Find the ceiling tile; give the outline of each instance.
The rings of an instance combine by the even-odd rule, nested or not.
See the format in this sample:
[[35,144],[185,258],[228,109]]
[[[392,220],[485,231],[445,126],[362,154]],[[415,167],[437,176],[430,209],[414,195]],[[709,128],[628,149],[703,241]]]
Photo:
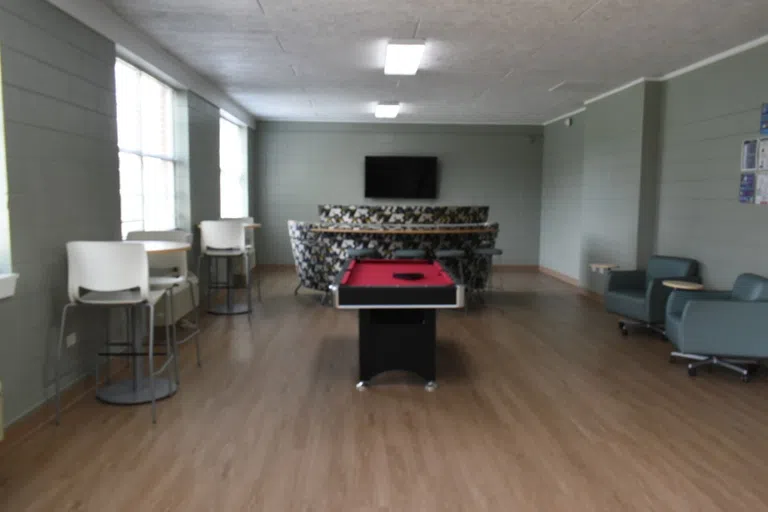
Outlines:
[[[377,101],[394,100],[403,102],[401,122],[500,123],[541,122],[579,107],[585,99],[642,76],[662,75],[765,34],[768,2],[764,0],[216,0],[104,0],[126,19],[234,96],[260,118],[330,121],[372,121],[372,107]],[[428,42],[419,74],[411,77],[388,77],[383,74],[384,52],[388,39],[422,37]],[[567,83],[551,93],[549,89],[562,82]]]

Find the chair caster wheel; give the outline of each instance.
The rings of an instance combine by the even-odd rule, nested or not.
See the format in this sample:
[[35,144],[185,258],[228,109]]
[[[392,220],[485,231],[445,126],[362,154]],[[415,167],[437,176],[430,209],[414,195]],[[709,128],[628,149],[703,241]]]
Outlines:
[[695,377],[697,374],[697,369],[692,367],[689,367],[688,370],[688,375],[691,377]]
[[623,331],[624,329],[625,331],[625,322],[621,321],[619,321],[618,324],[619,329]]
[[747,383],[751,380],[751,378],[749,374],[745,374],[741,376],[741,378],[742,382]]
[[629,333],[627,328],[622,326],[621,331],[622,336],[628,336]]
[[368,385],[369,384],[365,381],[361,381],[357,383],[356,388],[359,391],[364,391],[367,389]]
[[425,390],[429,392],[432,392],[436,390],[438,386],[436,382],[434,381],[429,381],[425,386]]

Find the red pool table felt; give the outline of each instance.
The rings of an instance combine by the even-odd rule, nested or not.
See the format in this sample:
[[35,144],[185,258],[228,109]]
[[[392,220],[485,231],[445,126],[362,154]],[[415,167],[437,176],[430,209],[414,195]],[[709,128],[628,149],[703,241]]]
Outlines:
[[[341,282],[342,285],[355,286],[448,286],[455,285],[452,279],[437,261],[415,260],[373,260],[352,261]],[[393,277],[394,273],[423,273],[424,278],[416,280],[406,280]]]

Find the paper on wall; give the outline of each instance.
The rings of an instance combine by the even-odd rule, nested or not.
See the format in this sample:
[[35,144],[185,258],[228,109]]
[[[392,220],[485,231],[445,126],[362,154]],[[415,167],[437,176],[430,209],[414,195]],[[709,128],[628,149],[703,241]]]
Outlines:
[[742,152],[742,159],[741,168],[742,172],[747,171],[754,171],[757,167],[757,163],[758,139],[751,139],[743,141]]
[[756,177],[754,172],[745,172],[741,174],[741,178],[739,192],[739,199],[741,203],[753,203],[755,198],[755,181]]
[[768,204],[768,174],[764,173],[758,173],[757,176],[755,190],[755,198],[754,200],[755,204]]
[[768,138],[763,138],[759,140],[758,151],[758,170],[768,170]]
[[763,103],[761,110],[760,127],[760,133],[763,135],[768,135],[768,103]]

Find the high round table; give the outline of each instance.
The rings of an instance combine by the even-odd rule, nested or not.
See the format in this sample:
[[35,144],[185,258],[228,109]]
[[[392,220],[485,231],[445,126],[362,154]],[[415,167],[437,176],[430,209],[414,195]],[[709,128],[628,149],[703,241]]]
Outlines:
[[[244,223],[243,226],[246,229],[258,229],[262,227],[262,224],[258,223]],[[219,219],[222,220],[229,220],[227,219]],[[198,224],[198,227],[200,227],[200,224]]]
[[[133,405],[151,402],[152,396],[147,377],[143,373],[143,356],[136,356],[133,361],[131,378],[118,381],[98,389],[96,393],[97,398],[103,402],[118,405]],[[141,241],[131,240],[123,243],[140,243],[144,245],[148,254],[164,254],[176,252],[189,251],[192,246],[188,243],[169,241]],[[174,379],[155,377],[155,399],[159,400],[175,394],[177,387]],[[143,337],[135,335],[136,322],[139,315],[134,316],[132,309],[129,318],[133,319],[133,329],[128,329],[129,336],[132,340],[132,350],[136,353],[141,352]]]
[[145,241],[131,240],[124,243],[139,243],[143,244],[148,254],[164,254],[176,252],[189,251],[191,248],[191,244],[183,242],[167,241]]

